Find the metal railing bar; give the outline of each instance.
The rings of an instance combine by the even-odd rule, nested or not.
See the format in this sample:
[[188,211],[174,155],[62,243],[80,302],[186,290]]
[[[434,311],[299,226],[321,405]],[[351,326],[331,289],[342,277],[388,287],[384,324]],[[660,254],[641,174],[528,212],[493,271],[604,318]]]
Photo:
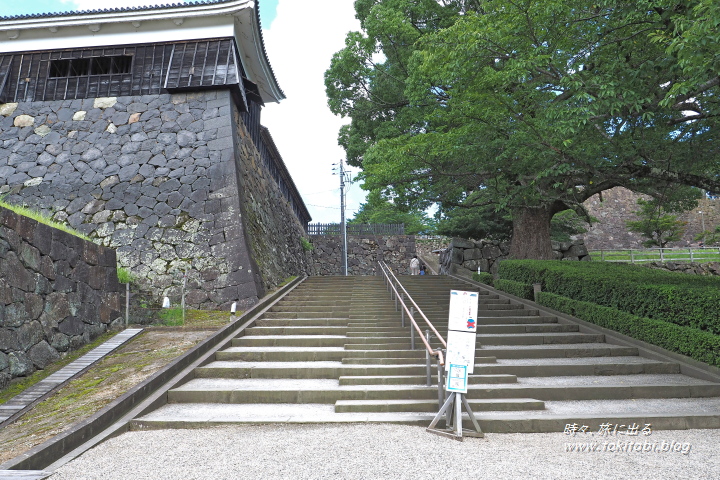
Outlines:
[[387,270],[388,274],[392,277],[408,298],[412,304],[418,312],[422,317],[428,326],[436,336],[443,346],[447,348],[447,343],[441,335],[430,321],[425,315],[394,274],[384,262],[381,262],[381,267],[384,266]]
[[[411,342],[414,349],[414,333],[413,328],[417,331],[420,338],[431,355],[437,357],[441,365],[444,365],[444,356],[441,349],[434,350],[422,334],[422,331],[413,317],[412,311],[408,309],[408,307],[403,300],[401,301],[402,309],[406,312],[411,323]],[[380,266],[386,281],[397,298],[399,297],[398,292],[388,274],[389,268],[384,262],[380,262]],[[405,293],[411,301],[412,299],[406,291]],[[435,328],[430,324],[431,328]]]

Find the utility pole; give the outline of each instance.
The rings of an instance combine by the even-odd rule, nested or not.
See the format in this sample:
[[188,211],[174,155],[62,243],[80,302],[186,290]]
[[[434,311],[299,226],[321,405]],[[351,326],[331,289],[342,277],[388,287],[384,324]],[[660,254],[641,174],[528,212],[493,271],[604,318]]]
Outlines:
[[347,172],[344,166],[344,161],[341,159],[339,163],[340,188],[341,206],[341,233],[343,240],[343,246],[342,250],[343,260],[343,275],[348,277],[347,252],[347,232],[345,214],[345,184],[350,180],[346,178]]

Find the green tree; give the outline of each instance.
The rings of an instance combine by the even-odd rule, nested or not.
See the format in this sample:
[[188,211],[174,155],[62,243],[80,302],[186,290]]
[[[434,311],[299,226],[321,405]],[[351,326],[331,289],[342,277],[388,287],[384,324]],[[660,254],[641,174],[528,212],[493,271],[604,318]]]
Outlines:
[[360,208],[353,218],[347,223],[352,224],[404,224],[405,234],[410,235],[434,233],[434,222],[427,215],[424,211],[403,208],[402,206],[397,205],[383,197],[380,191],[376,190],[369,192],[366,203],[361,204]]
[[640,220],[626,222],[629,230],[638,233],[646,239],[642,245],[648,248],[656,246],[662,248],[666,247],[668,243],[677,241],[681,239],[685,231],[686,222],[679,220],[677,216],[667,211],[658,201],[639,199],[637,203],[640,205],[641,209],[635,212],[640,218]]
[[[385,190],[404,204],[423,207],[436,201],[443,209],[489,207],[497,213],[510,211],[513,227],[511,255],[516,258],[551,258],[550,225],[554,214],[570,209],[585,217],[582,202],[596,193],[618,185],[651,195],[679,185],[692,185],[710,190],[719,190],[720,159],[713,148],[717,119],[710,113],[717,105],[718,84],[701,83],[702,71],[689,72],[670,46],[680,21],[700,14],[692,9],[679,12],[672,1],[507,1],[362,0],[355,3],[363,31],[349,34],[346,48],[335,55],[325,78],[331,110],[351,118],[351,122],[339,136],[351,163],[362,167],[366,188]],[[683,94],[671,94],[681,84]]]
[[[437,233],[444,236],[478,239],[509,240],[511,238],[513,225],[511,211],[497,212],[490,206],[471,208],[454,208],[444,214],[437,224]],[[581,217],[573,210],[566,210],[553,216],[550,227],[551,239],[557,241],[569,241],[572,236],[585,233],[590,222],[598,220],[591,218]]]

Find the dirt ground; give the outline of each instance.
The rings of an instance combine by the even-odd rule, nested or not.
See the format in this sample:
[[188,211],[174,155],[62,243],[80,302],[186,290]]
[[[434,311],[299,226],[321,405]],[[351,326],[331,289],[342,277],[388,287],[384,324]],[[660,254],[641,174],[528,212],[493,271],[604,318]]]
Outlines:
[[75,423],[89,417],[176,358],[215,332],[217,327],[196,328],[178,327],[154,327],[146,327],[145,331],[92,367],[81,376],[71,381],[13,423],[0,430],[0,464],[7,461],[67,430]]

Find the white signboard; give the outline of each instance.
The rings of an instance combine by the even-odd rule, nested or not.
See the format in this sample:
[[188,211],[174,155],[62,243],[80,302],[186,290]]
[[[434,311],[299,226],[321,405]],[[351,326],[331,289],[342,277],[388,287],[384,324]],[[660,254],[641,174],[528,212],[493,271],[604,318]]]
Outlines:
[[446,368],[446,372],[451,364],[458,365],[463,365],[467,367],[468,373],[473,373],[475,358],[476,336],[475,332],[461,332],[449,330],[447,340],[447,350],[445,362]]
[[476,332],[477,328],[478,294],[477,292],[454,290],[450,291],[449,322],[448,329],[451,330],[469,332]]
[[450,392],[467,393],[468,373],[466,365],[460,365],[450,364],[449,373],[448,371],[447,380],[446,391]]

